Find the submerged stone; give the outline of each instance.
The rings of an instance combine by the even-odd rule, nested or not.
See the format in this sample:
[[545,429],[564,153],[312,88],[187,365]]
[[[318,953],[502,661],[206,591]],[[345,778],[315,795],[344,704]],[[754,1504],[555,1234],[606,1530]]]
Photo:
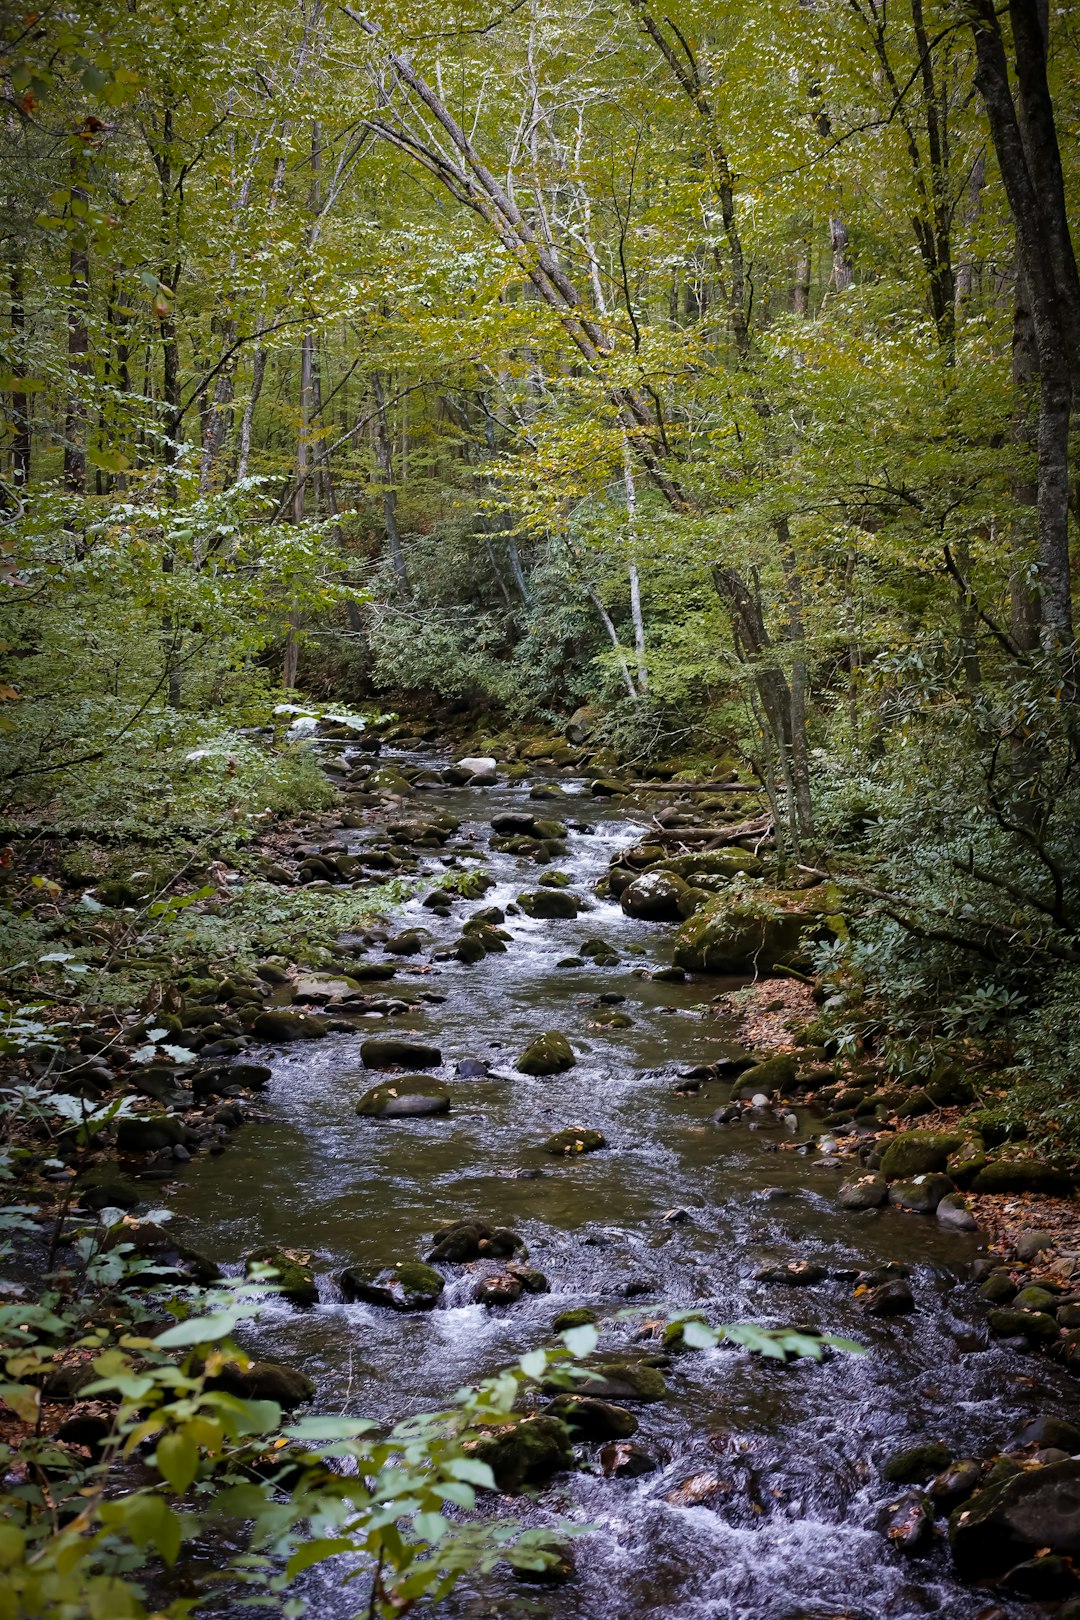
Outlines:
[[355,1105],[357,1114],[365,1117],[387,1119],[434,1116],[448,1113],[450,1108],[450,1091],[446,1086],[431,1077],[423,1075],[405,1075],[384,1082],[368,1090]]
[[359,1266],[347,1268],[340,1276],[340,1285],[345,1298],[387,1307],[400,1312],[424,1311],[433,1309],[445,1286],[443,1277],[430,1266],[418,1261],[405,1261],[386,1266]]

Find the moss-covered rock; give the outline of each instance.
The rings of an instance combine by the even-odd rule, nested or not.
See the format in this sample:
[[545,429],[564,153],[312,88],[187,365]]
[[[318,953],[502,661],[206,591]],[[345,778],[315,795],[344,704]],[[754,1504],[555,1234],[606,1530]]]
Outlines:
[[657,862],[658,867],[681,877],[689,882],[700,875],[705,875],[729,878],[741,875],[758,875],[763,868],[759,858],[748,851],[738,848],[727,848],[713,851],[705,851],[667,858]]
[[889,1188],[889,1202],[894,1207],[905,1211],[922,1214],[934,1214],[942,1200],[954,1190],[951,1180],[942,1173],[929,1173],[902,1180],[894,1181]]
[[638,920],[676,920],[682,915],[681,904],[688,887],[682,878],[671,872],[653,870],[636,878],[622,890],[619,900],[625,914]]
[[795,1057],[788,1053],[779,1053],[745,1069],[740,1078],[741,1086],[768,1095],[774,1091],[784,1094],[795,1089],[798,1078]]
[[271,1265],[277,1273],[275,1284],[280,1296],[300,1308],[318,1304],[318,1291],[313,1270],[309,1263],[286,1250],[269,1246],[252,1251],[245,1257],[245,1270],[249,1275],[257,1264]]
[[116,1122],[116,1139],[118,1149],[123,1152],[152,1152],[183,1143],[184,1124],[176,1115],[160,1113],[123,1116]]
[[535,1076],[546,1076],[566,1071],[576,1065],[576,1057],[566,1036],[557,1031],[549,1031],[532,1041],[519,1058],[516,1067],[519,1073]]
[[882,1466],[881,1471],[883,1479],[892,1484],[919,1484],[942,1472],[952,1460],[953,1452],[945,1443],[934,1441],[908,1447],[891,1454]]
[[357,1115],[377,1119],[391,1119],[429,1116],[445,1114],[450,1110],[450,1092],[448,1087],[428,1075],[405,1075],[383,1082],[365,1092],[356,1105]]
[[251,1033],[258,1039],[272,1044],[286,1043],[298,1040],[321,1038],[329,1032],[326,1019],[315,1014],[291,1009],[278,1008],[261,1010],[250,1025]]
[[385,1036],[369,1038],[363,1041],[360,1048],[361,1060],[366,1068],[380,1070],[398,1066],[412,1066],[418,1069],[438,1067],[442,1061],[441,1050],[431,1045],[413,1038]]
[[1034,1158],[999,1157],[986,1164],[974,1177],[971,1183],[971,1190],[976,1193],[1038,1193],[1066,1197],[1072,1192],[1072,1179],[1068,1174]]
[[1067,1556],[1080,1555],[1080,1461],[1071,1458],[1031,1471],[1018,1471],[994,1484],[989,1483],[953,1511],[949,1521],[949,1539],[954,1561],[966,1579],[996,1577],[1039,1548]]
[[572,1467],[574,1462],[570,1432],[559,1418],[546,1413],[514,1422],[482,1436],[471,1447],[474,1456],[491,1468],[498,1490],[510,1493],[518,1492],[526,1485],[544,1483],[555,1473]]
[[944,1170],[950,1154],[960,1145],[962,1138],[958,1133],[942,1133],[925,1130],[914,1130],[898,1134],[889,1144],[882,1157],[881,1171],[888,1179],[913,1177]]
[[465,1263],[480,1258],[509,1258],[522,1244],[521,1238],[509,1228],[494,1227],[482,1220],[474,1218],[455,1222],[436,1231],[434,1235],[433,1248],[427,1258],[429,1263]]
[[577,915],[581,905],[578,897],[562,889],[545,888],[532,891],[524,891],[517,896],[518,903],[525,914],[534,919],[545,920],[574,919]]
[[792,903],[793,897],[777,891],[761,891],[750,896],[739,893],[714,897],[682,924],[675,938],[674,964],[690,971],[712,974],[734,974],[756,970],[767,971],[779,963],[789,962],[798,956],[804,931],[821,934],[821,920],[808,909],[801,909]]
[[595,1398],[617,1402],[626,1401],[645,1404],[657,1402],[666,1398],[669,1391],[660,1370],[643,1362],[611,1359],[600,1359],[587,1364],[591,1376],[581,1388]]
[[605,1441],[628,1438],[638,1430],[638,1421],[634,1414],[625,1408],[592,1396],[567,1392],[555,1397],[545,1411],[563,1421],[575,1436],[590,1441]]
[[386,1266],[356,1266],[347,1268],[340,1276],[341,1291],[347,1300],[358,1300],[404,1312],[428,1311],[434,1308],[445,1286],[443,1277],[429,1265],[418,1261],[405,1261]]
[[220,1371],[207,1380],[207,1386],[247,1400],[271,1400],[288,1410],[312,1399],[316,1391],[315,1383],[301,1370],[281,1362],[265,1360],[252,1362],[245,1367],[235,1363],[226,1364]]
[[1000,1307],[989,1311],[987,1320],[990,1331],[994,1337],[1003,1338],[1021,1337],[1033,1344],[1046,1344],[1058,1338],[1059,1329],[1054,1317],[1047,1313]]
[[582,1306],[569,1308],[557,1314],[552,1321],[552,1331],[560,1334],[575,1328],[596,1323],[599,1318],[599,1312],[591,1307]]
[[595,1129],[580,1127],[571,1127],[555,1133],[547,1139],[543,1145],[546,1152],[554,1156],[571,1157],[584,1155],[607,1147],[607,1142],[602,1132]]

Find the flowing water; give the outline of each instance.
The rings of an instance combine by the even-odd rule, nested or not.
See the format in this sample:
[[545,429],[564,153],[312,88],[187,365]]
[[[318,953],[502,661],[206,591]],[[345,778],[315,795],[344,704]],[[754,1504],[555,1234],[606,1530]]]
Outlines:
[[[264,1243],[311,1251],[321,1284],[318,1308],[271,1307],[252,1334],[251,1347],[302,1366],[317,1381],[319,1409],[387,1419],[442,1405],[455,1389],[549,1340],[553,1314],[586,1304],[614,1317],[631,1299],[651,1316],[695,1306],[716,1322],[802,1323],[862,1341],[869,1353],[781,1365],[726,1348],[674,1357],[666,1402],[638,1407],[640,1441],[660,1466],[639,1480],[606,1480],[589,1464],[514,1508],[532,1524],[572,1520],[593,1527],[576,1545],[576,1579],[542,1592],[499,1576],[457,1593],[439,1612],[453,1616],[546,1615],[555,1620],[775,1620],[841,1615],[868,1620],[975,1619],[990,1599],[954,1581],[943,1549],[916,1560],[894,1553],[879,1527],[889,1495],[877,1467],[894,1448],[940,1438],[965,1455],[1004,1447],[1034,1412],[1068,1411],[1076,1387],[1066,1374],[987,1340],[974,1288],[964,1280],[977,1240],[891,1210],[852,1215],[835,1206],[836,1171],[799,1153],[775,1151],[787,1129],[717,1128],[709,1118],[731,1087],[711,1082],[696,1096],[675,1095],[678,1071],[719,1051],[725,1028],[708,1014],[710,998],[740,981],[702,979],[680,985],[650,980],[641,970],[670,963],[672,926],[629,921],[615,904],[597,899],[572,922],[508,918],[513,944],[473,965],[401,961],[392,989],[446,996],[371,1029],[394,1034],[413,1029],[440,1047],[454,1100],[448,1117],[372,1123],[354,1115],[356,1097],[379,1078],[360,1069],[360,1034],[338,1034],[267,1055],[275,1070],[259,1119],[244,1126],[224,1156],[195,1162],[174,1205],[191,1240],[228,1263]],[[470,1214],[516,1228],[552,1290],[494,1310],[472,1302],[472,1287],[491,1266],[447,1268],[448,1285],[436,1311],[409,1316],[341,1299],[332,1280],[345,1264],[423,1256],[437,1226]],[[530,804],[525,786],[416,793],[409,819],[449,810],[498,883],[479,903],[458,902],[445,922],[411,901],[402,924],[430,928],[434,944],[456,938],[467,915],[534,887],[541,871],[529,860],[486,852],[492,814],[515,807],[580,823],[559,866],[586,897],[615,850],[634,841],[643,827],[590,798]],[[894,1321],[867,1320],[853,1295],[852,1271],[891,1260],[911,1266],[917,1311]],[[545,1029],[562,1029],[577,1052],[577,1067],[553,1078],[526,1078],[513,1068],[522,1047]],[[753,1281],[761,1262],[807,1256],[848,1275],[796,1290]],[[315,1620],[344,1620],[360,1601],[357,1588],[341,1588],[332,1566],[306,1588]],[[568,1124],[601,1128],[609,1148],[565,1163],[541,1152],[543,1139]],[[581,941],[598,934],[619,951],[618,967],[558,968]],[[594,1027],[597,996],[621,991],[632,1028]],[[637,1327],[618,1318],[603,1326],[601,1344],[628,1348]],[[486,1059],[491,1078],[455,1079],[458,1060]],[[1006,1603],[997,1614],[1038,1615],[1038,1605]],[[688,1223],[665,1221],[674,1206],[688,1211]],[[800,1113],[798,1136],[821,1124]],[[359,849],[368,832],[344,834]]]

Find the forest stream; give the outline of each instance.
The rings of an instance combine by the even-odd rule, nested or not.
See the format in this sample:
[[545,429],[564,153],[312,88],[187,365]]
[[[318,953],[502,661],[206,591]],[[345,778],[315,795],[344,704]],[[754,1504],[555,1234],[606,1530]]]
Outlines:
[[[561,1620],[781,1620],[841,1616],[862,1620],[1031,1615],[1041,1608],[961,1585],[939,1542],[926,1557],[902,1557],[884,1536],[888,1506],[904,1493],[881,1482],[880,1461],[900,1447],[937,1439],[960,1457],[1005,1448],[1035,1416],[1075,1410],[1075,1383],[1065,1371],[988,1339],[970,1269],[981,1239],[893,1209],[848,1213],[836,1207],[837,1170],[814,1152],[779,1150],[821,1131],[820,1114],[759,1111],[728,1127],[711,1118],[733,1093],[731,1079],[680,1088],[678,1075],[729,1050],[733,1031],[709,1004],[746,980],[650,978],[671,960],[672,925],[635,921],[592,890],[613,855],[644,830],[562,774],[557,806],[529,802],[540,774],[515,786],[440,788],[409,816],[446,811],[463,824],[445,850],[422,850],[424,875],[437,876],[464,842],[481,853],[495,885],[479,902],[456,901],[453,922],[423,907],[420,889],[393,926],[430,931],[424,956],[397,958],[393,994],[410,1004],[403,1015],[370,1017],[371,1029],[264,1052],[275,1073],[255,1115],[220,1157],[199,1156],[171,1201],[188,1240],[238,1271],[245,1253],[264,1244],[311,1252],[320,1294],[312,1309],[275,1302],[247,1334],[249,1348],[301,1367],[317,1384],[316,1410],[391,1419],[444,1404],[456,1389],[550,1340],[553,1317],[575,1306],[598,1312],[602,1346],[641,1350],[642,1323],[695,1307],[713,1322],[798,1323],[861,1342],[867,1352],[777,1363],[727,1346],[671,1356],[665,1398],[636,1404],[639,1477],[605,1477],[596,1443],[578,1447],[580,1468],[501,1508],[530,1523],[589,1525],[574,1545],[576,1577],[558,1588],[523,1587],[508,1574],[461,1586],[438,1612],[473,1617],[521,1613]],[[473,1301],[476,1284],[506,1262],[442,1265],[446,1286],[434,1310],[406,1314],[343,1298],[336,1280],[344,1267],[426,1257],[437,1229],[467,1216],[514,1229],[550,1288],[494,1307]],[[356,1117],[357,1098],[382,1078],[360,1064],[365,1033],[412,1034],[438,1048],[453,1103],[442,1117],[377,1120]],[[557,814],[569,824],[568,854],[557,862],[587,906],[575,919],[539,921],[520,914],[514,900],[539,874],[529,860],[488,850],[492,816],[515,809]],[[458,934],[463,917],[495,905],[507,913],[508,949],[470,964],[427,957]],[[869,1319],[856,1288],[859,1273],[890,1265],[908,1269],[917,1308],[897,1319]],[[304,1577],[311,1615],[326,1620],[353,1613],[358,1596],[335,1561]],[[557,1028],[571,1040],[576,1066],[543,1079],[516,1072],[518,1055],[539,1033]],[[601,1130],[607,1148],[561,1161],[542,1151],[545,1138],[569,1125]],[[826,1275],[809,1288],[753,1280],[763,1264],[817,1261]],[[609,966],[559,966],[595,936],[610,945]],[[381,829],[373,823],[338,836],[356,851]],[[383,763],[446,764],[423,754],[386,752]],[[596,1011],[617,1005],[629,1027],[603,1027]]]

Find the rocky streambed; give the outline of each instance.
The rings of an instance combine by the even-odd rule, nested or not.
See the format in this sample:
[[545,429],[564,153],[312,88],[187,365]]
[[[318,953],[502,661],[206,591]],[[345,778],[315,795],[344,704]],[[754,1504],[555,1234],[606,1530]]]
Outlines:
[[[230,1054],[230,1037],[202,1042],[206,1069],[263,1063],[256,1111],[224,1152],[197,1155],[169,1202],[196,1250],[241,1271],[250,1256],[290,1256],[287,1296],[267,1309],[249,1348],[311,1380],[313,1408],[386,1419],[439,1405],[465,1383],[548,1341],[556,1327],[592,1319],[600,1331],[594,1403],[575,1410],[564,1398],[498,1467],[507,1510],[535,1525],[578,1522],[573,1575],[539,1593],[506,1575],[458,1592],[441,1612],[467,1617],[515,1612],[577,1620],[886,1620],[1063,1614],[1072,1570],[1056,1553],[1080,1553],[1075,1380],[1018,1333],[995,1337],[989,1323],[979,1234],[878,1197],[878,1170],[859,1162],[857,1113],[816,1053],[784,1059],[832,1098],[786,1083],[764,1092],[714,999],[749,982],[718,959],[690,974],[671,961],[686,876],[669,883],[637,879],[628,852],[659,832],[654,799],[612,801],[614,786],[541,769],[511,787],[488,769],[449,773],[443,758],[399,751],[353,773],[356,811],[294,853],[313,883],[418,860],[431,882],[386,927],[362,926],[338,940],[332,961],[284,980],[274,1006],[273,965],[243,1022],[243,1054]],[[790,1323],[859,1341],[865,1354],[780,1363],[729,1348],[692,1351],[664,1330],[672,1311],[696,1310],[711,1322]],[[353,1613],[354,1597],[336,1573],[311,1574],[307,1600],[320,1620]],[[755,863],[730,852],[704,872],[719,893],[730,871]],[[357,754],[336,748],[333,769],[347,782]],[[875,1196],[837,1197],[869,1176]],[[624,909],[616,894],[636,882],[644,891]]]

